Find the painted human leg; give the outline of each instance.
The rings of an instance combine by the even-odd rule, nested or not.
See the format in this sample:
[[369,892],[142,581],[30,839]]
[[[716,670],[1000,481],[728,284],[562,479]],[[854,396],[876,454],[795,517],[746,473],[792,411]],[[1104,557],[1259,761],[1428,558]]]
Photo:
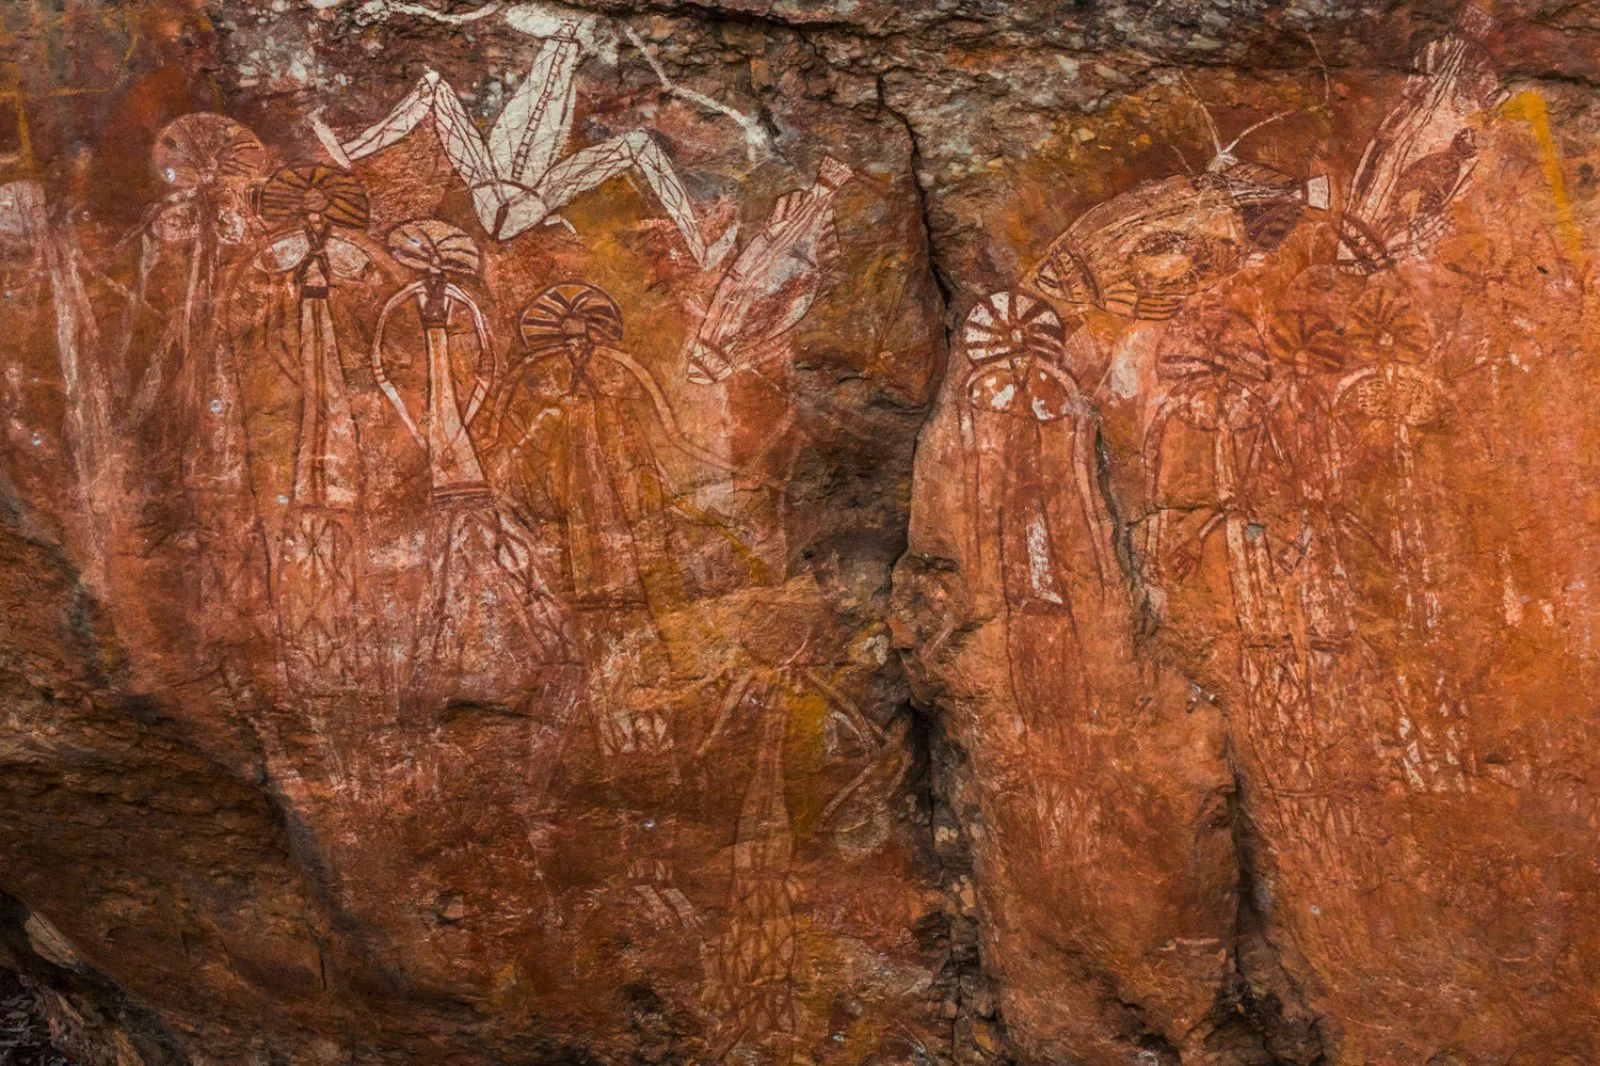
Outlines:
[[357,618],[357,509],[359,505],[358,445],[338,352],[332,317],[326,297],[301,295],[299,327],[301,410],[293,489],[278,560],[278,609],[289,679],[306,695],[342,689],[356,676],[361,627]]
[[[551,168],[532,190],[552,210],[558,210],[583,193],[630,169],[636,171],[650,187],[681,234],[697,264],[705,265],[706,249],[686,190],[662,149],[644,131],[633,131],[577,153]],[[514,236],[520,229],[504,235]]]
[[[450,85],[437,72],[429,70],[387,116],[349,141],[341,141],[316,112],[310,118],[313,131],[335,162],[348,169],[352,163],[389,148],[413,133],[424,120],[431,118],[440,144],[458,175],[469,185],[479,222],[499,239],[513,236],[543,220],[550,213],[528,192],[502,180],[483,134],[473,122]],[[507,214],[514,202],[519,226],[508,233]]]
[[705,265],[706,251],[688,195],[665,153],[642,130],[628,133],[549,165],[564,147],[573,109],[572,75],[581,53],[575,39],[560,36],[547,43],[529,74],[486,140],[446,81],[431,70],[386,117],[349,142],[342,142],[315,112],[310,118],[314,132],[335,161],[344,166],[390,147],[411,134],[427,118],[432,118],[440,144],[460,177],[468,184],[479,221],[498,241],[510,240],[540,223],[581,194],[632,168],[645,180],[683,236],[697,264]]
[[583,54],[573,26],[543,43],[530,68],[494,123],[487,144],[498,174],[521,185],[531,187],[552,168],[564,150],[571,130],[575,106],[574,74]]

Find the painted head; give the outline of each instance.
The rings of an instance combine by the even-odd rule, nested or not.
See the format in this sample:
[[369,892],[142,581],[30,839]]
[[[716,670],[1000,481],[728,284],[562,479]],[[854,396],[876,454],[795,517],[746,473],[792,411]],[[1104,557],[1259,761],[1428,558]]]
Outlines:
[[531,358],[561,350],[578,365],[586,362],[597,346],[613,346],[621,341],[624,332],[620,309],[612,298],[596,286],[580,282],[553,285],[535,296],[521,316],[520,330]]
[[258,210],[263,220],[276,225],[300,225],[313,235],[325,236],[333,227],[364,231],[370,219],[368,198],[359,180],[345,172],[331,167],[317,165],[282,169],[275,173],[259,191]]
[[436,219],[423,219],[404,222],[389,233],[388,248],[396,262],[431,277],[457,276],[462,277],[478,277],[482,268],[482,255],[471,235],[450,224]]

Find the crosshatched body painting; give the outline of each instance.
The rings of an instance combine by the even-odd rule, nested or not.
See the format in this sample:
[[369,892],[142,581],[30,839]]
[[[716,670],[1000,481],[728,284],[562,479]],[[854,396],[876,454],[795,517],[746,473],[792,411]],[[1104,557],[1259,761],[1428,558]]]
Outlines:
[[0,1062],[130,1066],[460,1064],[1356,1066],[1585,1064],[1600,1058],[1600,769],[1592,755],[1600,465],[1593,254],[1600,11],[1532,0],[1439,4],[810,0],[643,5],[609,0],[16,0],[0,11],[0,959]]

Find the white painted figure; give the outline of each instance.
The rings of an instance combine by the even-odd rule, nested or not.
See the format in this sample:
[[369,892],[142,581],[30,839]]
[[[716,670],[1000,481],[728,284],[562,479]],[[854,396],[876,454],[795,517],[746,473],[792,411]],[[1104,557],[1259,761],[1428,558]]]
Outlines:
[[379,0],[363,9],[384,18],[391,12],[420,15],[451,23],[467,22],[502,12],[508,25],[542,42],[531,66],[485,137],[466,111],[454,89],[435,71],[426,72],[412,91],[379,122],[351,138],[342,140],[324,121],[319,110],[311,115],[312,128],[332,158],[343,166],[381,151],[410,135],[423,122],[431,118],[438,141],[459,175],[468,184],[479,221],[495,240],[509,240],[542,223],[558,221],[555,214],[579,196],[628,171],[644,180],[680,233],[696,264],[713,265],[731,245],[731,231],[709,253],[687,192],[664,151],[645,130],[632,131],[568,155],[576,99],[575,72],[582,59],[598,45],[593,21],[551,14],[538,4],[490,5],[456,16],[417,5]]

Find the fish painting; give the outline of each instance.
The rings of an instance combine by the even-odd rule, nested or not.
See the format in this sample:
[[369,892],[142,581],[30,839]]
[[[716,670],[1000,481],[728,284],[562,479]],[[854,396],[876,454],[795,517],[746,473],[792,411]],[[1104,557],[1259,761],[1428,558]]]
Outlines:
[[788,193],[780,199],[761,231],[742,251],[719,280],[698,329],[687,346],[688,379],[698,384],[717,383],[772,350],[807,314],[822,287],[825,272],[840,254],[832,206],[837,191],[854,177],[854,172],[841,161],[826,156],[821,162],[816,182],[809,188]]

